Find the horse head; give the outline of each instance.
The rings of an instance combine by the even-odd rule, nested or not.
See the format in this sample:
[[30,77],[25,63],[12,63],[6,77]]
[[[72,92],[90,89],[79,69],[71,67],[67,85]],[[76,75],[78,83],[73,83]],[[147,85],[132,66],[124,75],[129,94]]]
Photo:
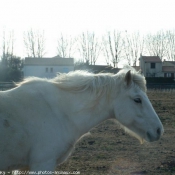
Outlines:
[[134,71],[129,70],[129,71],[119,74],[119,77],[123,77],[121,79],[120,92],[117,97],[117,98],[114,99],[114,113],[118,122],[124,127],[126,131],[137,138],[142,142],[145,140],[149,142],[152,142],[158,140],[163,133],[164,129],[162,124],[151,103],[148,98],[146,92],[146,83],[145,78],[141,75]]

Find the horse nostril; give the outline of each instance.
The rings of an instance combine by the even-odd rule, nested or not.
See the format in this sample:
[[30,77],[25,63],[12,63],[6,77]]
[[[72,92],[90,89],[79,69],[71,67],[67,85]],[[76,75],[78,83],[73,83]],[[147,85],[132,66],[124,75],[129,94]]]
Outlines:
[[150,133],[148,132],[146,133],[149,140],[151,141],[151,137],[152,138]]
[[147,137],[150,142],[155,141],[159,139],[162,133],[161,128],[156,128],[158,129],[154,131],[156,132],[151,131],[147,131],[146,134]]
[[161,133],[161,129],[159,127],[157,130],[157,133],[160,137]]

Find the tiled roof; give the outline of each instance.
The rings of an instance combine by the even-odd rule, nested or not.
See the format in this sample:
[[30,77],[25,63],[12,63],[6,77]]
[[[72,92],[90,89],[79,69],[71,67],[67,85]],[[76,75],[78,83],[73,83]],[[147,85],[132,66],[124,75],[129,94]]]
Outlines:
[[24,65],[45,65],[43,66],[47,65],[47,66],[49,65],[54,66],[58,65],[59,66],[65,66],[63,65],[69,66],[73,66],[74,64],[74,59],[72,58],[63,58],[59,57],[47,58],[36,58],[26,57],[25,60]]
[[175,61],[164,61],[164,63],[169,63],[175,65]]
[[162,62],[159,56],[141,56],[142,59],[146,62]]
[[173,66],[162,66],[162,71],[165,72],[175,72],[175,67]]

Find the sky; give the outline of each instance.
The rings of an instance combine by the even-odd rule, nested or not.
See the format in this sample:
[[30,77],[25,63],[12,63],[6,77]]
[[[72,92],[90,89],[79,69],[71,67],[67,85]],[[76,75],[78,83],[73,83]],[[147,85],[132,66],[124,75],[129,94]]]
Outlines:
[[175,29],[175,0],[0,0],[0,39],[2,36],[3,30],[14,30],[15,36],[15,52],[19,55],[25,57],[25,53],[23,43],[23,32],[31,29],[45,31],[47,51],[47,56],[56,56],[56,42],[60,33],[71,35],[77,35],[87,31],[93,31],[99,35],[103,35],[106,31],[113,30],[117,30],[138,31],[142,33],[154,32],[163,29]]

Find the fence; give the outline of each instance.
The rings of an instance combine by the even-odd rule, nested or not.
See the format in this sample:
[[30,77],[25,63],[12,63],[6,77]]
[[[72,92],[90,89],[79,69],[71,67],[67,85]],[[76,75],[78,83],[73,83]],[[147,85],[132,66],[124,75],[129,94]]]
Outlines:
[[175,83],[161,83],[163,84],[159,83],[148,83],[147,86],[148,89],[175,89]]

